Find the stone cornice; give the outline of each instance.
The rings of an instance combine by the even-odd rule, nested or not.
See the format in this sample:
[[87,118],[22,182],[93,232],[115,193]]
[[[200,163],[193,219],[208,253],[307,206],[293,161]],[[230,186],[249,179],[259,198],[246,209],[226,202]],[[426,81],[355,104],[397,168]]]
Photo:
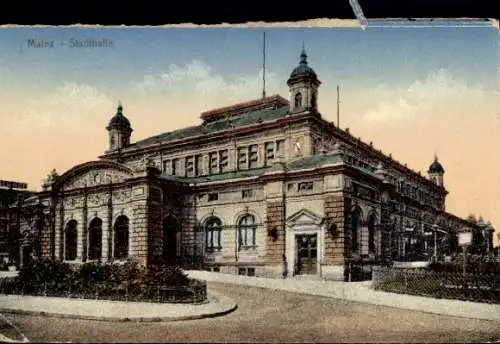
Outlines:
[[321,126],[336,137],[369,155],[379,160],[383,161],[383,163],[396,170],[406,175],[408,175],[416,181],[434,189],[437,190],[444,195],[448,194],[447,190],[438,186],[426,178],[381,152],[370,145],[355,137],[347,131],[345,131],[322,118],[318,117],[312,117]]

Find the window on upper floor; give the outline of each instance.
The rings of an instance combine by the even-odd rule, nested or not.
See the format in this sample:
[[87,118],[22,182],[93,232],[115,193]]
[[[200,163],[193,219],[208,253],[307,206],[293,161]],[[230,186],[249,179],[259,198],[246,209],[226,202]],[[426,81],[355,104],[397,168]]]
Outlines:
[[185,175],[188,177],[193,177],[195,176],[195,172],[194,157],[187,157],[185,163]]
[[265,145],[265,162],[267,166],[271,164],[274,160],[275,156],[275,143],[273,142],[266,142]]
[[251,145],[249,148],[249,168],[254,168],[258,167],[258,145]]
[[177,159],[172,159],[171,168],[171,175],[175,176],[176,174],[177,176],[178,170],[178,166],[179,160]]
[[171,160],[167,160],[163,161],[163,164],[162,169],[164,174],[169,174],[171,169]]
[[218,156],[217,152],[213,152],[209,153],[209,162],[210,174],[214,174],[218,173]]
[[242,197],[243,199],[247,199],[253,197],[253,193],[254,194],[252,189],[244,189],[246,190],[242,190]]
[[222,173],[227,172],[229,169],[228,150],[223,150],[219,152],[220,157],[219,162],[219,171]]
[[198,176],[203,174],[203,156],[201,155],[196,155],[195,160],[195,166],[196,170],[195,171],[195,175]]
[[285,151],[284,147],[285,145],[285,141],[283,140],[280,140],[276,141],[276,156],[279,157],[284,157]]
[[298,191],[301,192],[312,191],[313,189],[313,182],[301,182],[303,183],[298,183]]
[[218,200],[218,193],[212,193],[208,194],[208,201],[214,201]]
[[238,150],[238,163],[237,161],[238,166],[238,170],[247,169],[248,167],[248,147],[239,147]]

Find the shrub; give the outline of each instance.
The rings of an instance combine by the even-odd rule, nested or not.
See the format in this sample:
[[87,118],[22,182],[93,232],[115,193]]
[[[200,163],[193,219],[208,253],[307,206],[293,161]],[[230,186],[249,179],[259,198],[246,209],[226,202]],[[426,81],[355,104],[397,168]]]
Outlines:
[[92,262],[73,267],[64,262],[48,260],[36,260],[23,267],[17,277],[9,279],[0,279],[0,293],[25,294],[33,295],[86,297],[119,300],[183,302],[201,301],[206,298],[206,284],[189,278],[179,266],[154,265],[146,269],[142,267],[133,259],[129,259],[124,265],[106,264]]
[[34,260],[21,268],[17,277],[20,282],[25,284],[34,283],[57,282],[61,282],[69,280],[73,273],[73,272],[69,264],[59,261],[55,261],[47,259],[42,260]]
[[189,279],[179,266],[154,265],[149,268],[146,275],[147,284],[157,284],[165,286],[184,286],[189,284]]

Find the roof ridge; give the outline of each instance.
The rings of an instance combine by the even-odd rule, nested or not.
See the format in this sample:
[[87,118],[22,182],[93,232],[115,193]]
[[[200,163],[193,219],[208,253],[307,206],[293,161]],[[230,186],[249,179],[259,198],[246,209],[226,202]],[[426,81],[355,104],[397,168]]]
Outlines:
[[266,97],[238,103],[231,105],[209,110],[202,112],[200,117],[202,120],[206,120],[216,118],[220,116],[229,112],[237,112],[245,110],[251,111],[254,106],[258,108],[269,104],[276,103],[283,105],[289,104],[287,99],[278,94]]

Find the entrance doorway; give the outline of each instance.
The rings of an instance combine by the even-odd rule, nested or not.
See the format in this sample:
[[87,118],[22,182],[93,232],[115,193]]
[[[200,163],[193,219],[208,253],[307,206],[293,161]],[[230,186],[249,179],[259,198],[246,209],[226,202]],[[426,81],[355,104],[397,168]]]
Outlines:
[[317,273],[317,234],[301,234],[295,236],[296,241],[297,257],[296,274],[301,275],[313,275]]
[[164,219],[163,224],[163,255],[164,263],[168,265],[175,265],[176,261],[177,253],[177,244],[178,222],[173,216],[169,216]]

